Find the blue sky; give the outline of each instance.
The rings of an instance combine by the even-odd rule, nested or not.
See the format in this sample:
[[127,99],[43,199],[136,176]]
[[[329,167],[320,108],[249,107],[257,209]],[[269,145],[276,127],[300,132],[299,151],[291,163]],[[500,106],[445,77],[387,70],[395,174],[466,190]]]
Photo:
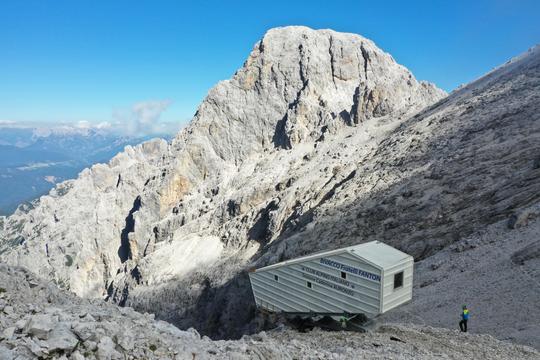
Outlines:
[[301,25],[358,33],[375,41],[378,46],[391,53],[398,62],[408,67],[418,79],[429,80],[448,91],[479,76],[540,41],[540,1],[533,0],[451,1],[315,1],[166,1],[16,0],[1,0],[0,5],[0,120],[22,121],[73,122],[84,120],[95,122],[114,120],[117,113],[128,113],[135,104],[152,100],[171,101],[160,117],[165,121],[185,123],[193,114],[210,87],[220,80],[229,78],[242,64],[255,43],[269,28],[288,25]]

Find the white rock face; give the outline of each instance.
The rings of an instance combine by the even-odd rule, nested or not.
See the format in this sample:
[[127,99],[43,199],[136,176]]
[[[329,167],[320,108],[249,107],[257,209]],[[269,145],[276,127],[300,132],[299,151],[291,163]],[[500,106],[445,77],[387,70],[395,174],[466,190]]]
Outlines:
[[217,337],[237,336],[265,327],[255,313],[244,269],[318,251],[379,239],[423,259],[481,228],[539,202],[538,160],[540,52],[538,48],[447,97],[432,85],[420,82],[370,41],[357,35],[297,27],[271,29],[253,50],[243,67],[229,80],[216,85],[201,104],[191,124],[170,143],[158,140],[129,148],[105,165],[98,165],[82,172],[78,179],[61,184],[27,213],[19,212],[5,220],[0,255],[3,261],[27,267],[84,297],[102,297],[149,311],[184,328],[191,326]]
[[121,266],[120,243],[111,239],[123,239],[122,230],[128,226],[126,216],[133,207],[133,203],[144,187],[145,180],[141,175],[155,170],[169,147],[165,140],[155,140],[136,147],[126,147],[125,151],[112,159],[108,165],[99,164],[83,171],[77,180],[67,181],[59,185],[47,196],[42,197],[36,208],[31,210],[26,214],[19,212],[6,220],[5,240],[4,245],[23,243],[19,250],[6,257],[12,262],[25,266],[49,277],[82,296],[97,296],[102,293],[107,277],[113,276]]

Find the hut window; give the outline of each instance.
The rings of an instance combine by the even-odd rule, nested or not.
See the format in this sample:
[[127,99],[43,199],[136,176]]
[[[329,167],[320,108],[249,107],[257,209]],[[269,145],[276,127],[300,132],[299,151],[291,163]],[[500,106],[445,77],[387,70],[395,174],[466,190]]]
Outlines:
[[394,289],[395,289],[399,288],[403,286],[403,272],[399,272],[394,275]]
[[274,275],[274,280],[277,281],[278,281],[279,277],[278,279],[278,275]]
[[312,286],[311,282],[308,281],[307,283],[307,287],[310,288],[312,288]]
[[346,279],[347,278],[346,273],[342,271],[341,274],[341,278]]

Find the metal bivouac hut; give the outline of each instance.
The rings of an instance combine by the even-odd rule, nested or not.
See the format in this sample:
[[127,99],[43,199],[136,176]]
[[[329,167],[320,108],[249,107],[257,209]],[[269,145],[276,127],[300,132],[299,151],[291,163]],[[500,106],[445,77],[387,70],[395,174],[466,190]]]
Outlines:
[[273,312],[296,314],[318,314],[332,316],[342,314],[362,314],[369,318],[374,317],[411,300],[413,280],[413,257],[379,241],[371,242],[330,251],[322,252],[299,258],[293,259],[251,271],[249,275],[253,293],[257,307]]

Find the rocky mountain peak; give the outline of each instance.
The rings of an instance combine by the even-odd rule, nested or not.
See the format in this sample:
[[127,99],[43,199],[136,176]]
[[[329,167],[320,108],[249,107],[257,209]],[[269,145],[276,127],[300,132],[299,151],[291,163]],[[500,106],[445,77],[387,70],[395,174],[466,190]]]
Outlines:
[[244,65],[230,80],[221,82],[213,88],[199,108],[192,124],[187,131],[191,137],[198,132],[200,137],[207,139],[215,152],[222,159],[238,161],[248,155],[268,147],[290,148],[300,142],[318,139],[327,132],[336,132],[340,127],[355,125],[366,120],[419,109],[443,97],[445,93],[431,84],[418,82],[406,68],[397,64],[392,57],[376,47],[373,42],[355,34],[340,33],[330,30],[316,30],[299,26],[270,29],[255,46]]

